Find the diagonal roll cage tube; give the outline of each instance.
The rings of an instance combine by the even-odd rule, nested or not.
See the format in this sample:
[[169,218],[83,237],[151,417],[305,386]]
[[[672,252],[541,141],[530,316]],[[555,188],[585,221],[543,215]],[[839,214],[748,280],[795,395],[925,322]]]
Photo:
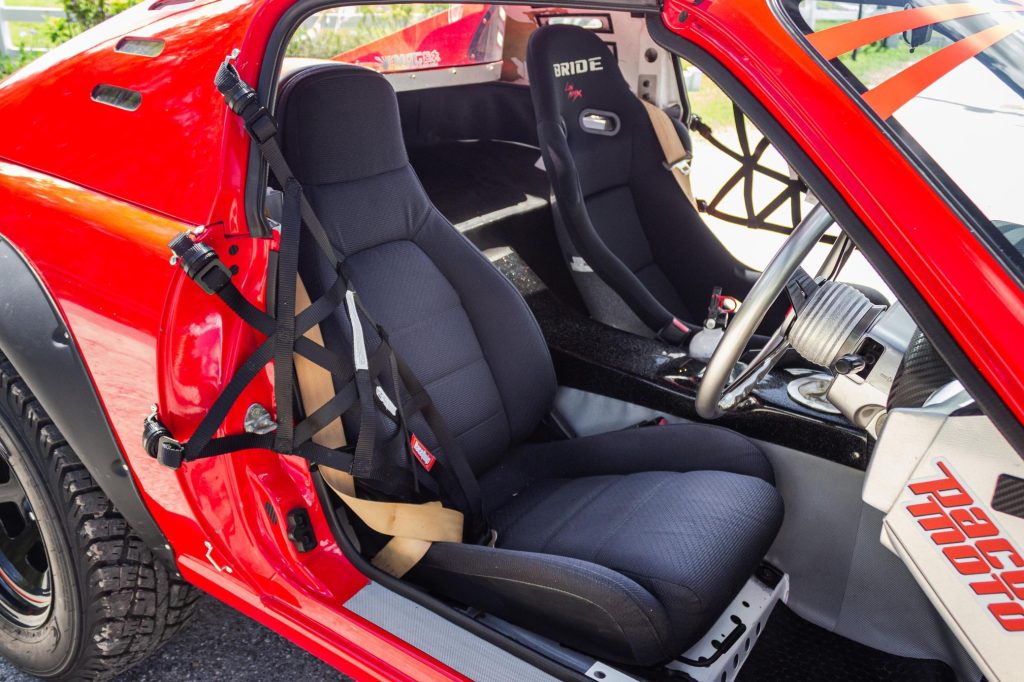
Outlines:
[[[733,111],[740,151],[732,149],[714,136],[710,128],[695,118],[691,127],[716,148],[740,164],[740,168],[726,180],[712,199],[701,206],[701,210],[708,215],[725,221],[754,229],[761,229],[790,235],[792,228],[770,222],[768,218],[783,204],[789,202],[792,222],[794,226],[800,223],[802,216],[800,195],[807,189],[802,181],[767,167],[761,163],[764,153],[772,147],[766,136],[751,148],[745,116],[740,108],[734,104]],[[783,184],[782,190],[759,211],[755,208],[753,194],[754,178],[759,174]],[[737,186],[741,186],[746,217],[738,216],[719,210],[719,205]]]

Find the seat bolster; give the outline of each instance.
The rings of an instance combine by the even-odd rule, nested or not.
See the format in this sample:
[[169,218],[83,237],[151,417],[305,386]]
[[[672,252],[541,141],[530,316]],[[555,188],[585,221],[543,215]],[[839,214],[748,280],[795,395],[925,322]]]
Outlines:
[[695,423],[686,423],[623,430],[552,442],[524,444],[515,449],[481,479],[486,504],[491,511],[507,504],[511,498],[537,481],[547,479],[568,479],[589,476],[624,475],[648,471],[688,472],[705,470],[720,471],[752,476],[774,484],[774,475],[768,459],[757,445],[743,435],[716,425]]
[[[512,442],[521,442],[534,431],[538,422],[550,411],[557,385],[553,364],[541,329],[522,296],[511,282],[497,271],[484,254],[438,214],[434,219],[426,221],[414,240],[440,270],[457,293],[474,331],[501,397],[504,415]],[[475,470],[478,475],[483,470],[475,464]],[[507,341],[513,338],[517,340],[513,345]]]
[[453,543],[435,543],[425,557],[407,576],[415,582],[435,592],[474,606],[582,651],[599,652],[604,660],[650,665],[662,662],[678,653],[670,650],[672,641],[670,621],[662,605],[645,589],[631,579],[615,571],[586,561],[551,555]]

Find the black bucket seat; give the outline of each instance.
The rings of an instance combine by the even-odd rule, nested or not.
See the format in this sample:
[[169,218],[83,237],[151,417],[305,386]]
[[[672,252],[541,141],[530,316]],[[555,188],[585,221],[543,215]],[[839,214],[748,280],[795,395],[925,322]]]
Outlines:
[[[709,230],[672,175],[644,104],[636,97],[620,71],[616,57],[597,34],[573,25],[550,25],[535,30],[528,45],[527,62],[542,154],[553,190],[556,224],[567,263],[592,317],[617,328],[645,335],[657,334],[669,341],[682,340],[676,320],[700,324],[713,288],[720,285],[727,294],[743,298],[751,285],[746,268],[734,259]],[[685,139],[686,129],[679,123],[678,134]]]
[[[438,594],[487,611],[605,660],[647,665],[677,656],[707,630],[757,567],[780,526],[783,508],[769,463],[756,444],[726,429],[698,424],[645,428],[540,444],[525,442],[551,407],[556,387],[554,369],[542,333],[518,291],[432,205],[407,159],[394,91],[382,75],[357,67],[341,64],[311,67],[292,76],[282,88],[279,113],[286,157],[306,191],[366,308],[389,332],[390,340],[426,388],[479,480],[489,524],[497,531],[496,547],[438,542],[406,577]],[[302,252],[300,270],[314,301],[334,276],[322,255],[312,246]],[[322,325],[325,344],[350,349],[350,329],[341,310]],[[445,457],[425,423],[410,424],[439,460]],[[351,438],[358,424],[345,424]]]

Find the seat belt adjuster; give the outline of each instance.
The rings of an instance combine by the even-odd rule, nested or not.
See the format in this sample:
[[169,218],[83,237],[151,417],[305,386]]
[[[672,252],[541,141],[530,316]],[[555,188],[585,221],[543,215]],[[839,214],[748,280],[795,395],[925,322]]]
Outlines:
[[243,111],[240,115],[242,116],[245,126],[250,135],[261,145],[274,137],[277,133],[278,129],[276,121],[267,109],[261,105],[257,105],[255,109]]
[[175,470],[179,469],[184,461],[185,451],[183,444],[167,435],[159,440],[156,459],[162,465]]
[[192,240],[189,233],[185,232],[175,237],[169,244],[174,256],[190,278],[194,281],[208,294],[217,294],[228,282],[232,276],[231,272],[210,246]]
[[214,83],[223,96],[229,108],[243,119],[247,131],[261,145],[275,136],[278,130],[276,122],[268,110],[260,104],[257,93],[240,77],[233,63],[239,54],[236,48],[221,64],[215,77]]
[[673,163],[669,163],[667,160],[662,162],[663,166],[670,172],[678,170],[683,176],[689,176],[691,171],[692,154],[688,153],[685,156]]

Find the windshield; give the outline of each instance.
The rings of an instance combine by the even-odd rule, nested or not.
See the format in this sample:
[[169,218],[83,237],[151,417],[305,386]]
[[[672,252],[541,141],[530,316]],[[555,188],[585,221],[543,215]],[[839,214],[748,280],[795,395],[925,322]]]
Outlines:
[[803,29],[811,46],[856,88],[867,105],[932,168],[941,170],[983,215],[987,242],[1022,278],[1024,269],[1024,66],[1024,2],[936,2],[916,0],[908,4],[878,4],[789,0],[786,5],[791,18]]

